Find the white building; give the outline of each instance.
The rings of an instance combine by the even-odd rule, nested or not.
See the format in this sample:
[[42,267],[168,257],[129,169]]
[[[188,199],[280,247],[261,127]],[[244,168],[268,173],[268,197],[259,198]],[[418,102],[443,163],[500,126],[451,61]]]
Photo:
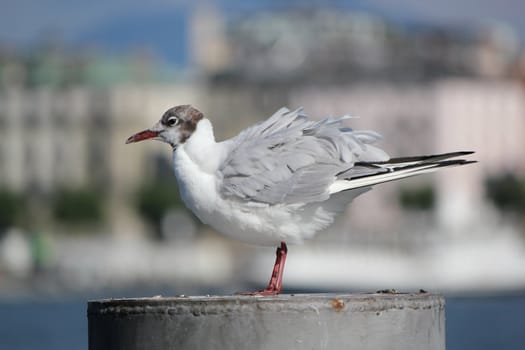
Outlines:
[[77,188],[93,187],[105,191],[110,203],[110,231],[120,232],[119,223],[126,222],[136,224],[136,215],[132,213],[130,199],[138,187],[152,176],[155,170],[153,166],[156,153],[169,158],[171,153],[165,145],[150,143],[136,147],[124,144],[127,137],[154,124],[166,109],[177,104],[199,102],[197,91],[192,85],[119,85],[103,90],[85,87],[76,87],[65,90],[43,87],[36,89],[9,89],[0,95],[0,186],[32,196],[50,196],[55,189],[64,187]]

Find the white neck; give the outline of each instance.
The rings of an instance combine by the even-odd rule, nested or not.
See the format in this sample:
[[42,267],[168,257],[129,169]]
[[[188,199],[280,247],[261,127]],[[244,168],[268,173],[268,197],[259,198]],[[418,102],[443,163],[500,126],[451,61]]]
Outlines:
[[187,139],[185,143],[180,145],[175,152],[185,152],[192,162],[200,168],[200,170],[209,173],[213,173],[216,171],[223,160],[223,150],[215,140],[212,124],[208,119],[203,119],[198,122],[195,130],[191,136]]

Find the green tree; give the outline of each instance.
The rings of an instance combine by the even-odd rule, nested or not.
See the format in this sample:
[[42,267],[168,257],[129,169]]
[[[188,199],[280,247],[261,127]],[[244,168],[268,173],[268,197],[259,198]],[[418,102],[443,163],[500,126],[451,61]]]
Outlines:
[[144,185],[138,190],[136,198],[136,203],[138,211],[149,223],[153,225],[156,231],[156,234],[161,235],[160,229],[162,219],[169,209],[174,208],[186,210],[180,198],[180,194],[176,185],[173,181],[158,181],[153,183],[148,183]]
[[503,211],[523,213],[525,210],[525,180],[512,173],[505,173],[487,178],[485,182],[487,196],[489,200],[493,202],[497,208]]
[[402,207],[406,209],[413,210],[430,210],[434,209],[435,203],[435,193],[434,188],[430,185],[423,185],[423,186],[411,188],[402,188],[399,193],[399,200]]
[[24,199],[22,195],[7,189],[0,189],[0,232],[7,228],[14,225],[21,223],[23,214],[25,211],[26,204]]
[[52,212],[54,217],[57,221],[69,224],[81,224],[96,223],[102,221],[104,214],[103,209],[104,199],[101,193],[95,190],[87,188],[63,188],[57,190],[53,198],[53,203]]

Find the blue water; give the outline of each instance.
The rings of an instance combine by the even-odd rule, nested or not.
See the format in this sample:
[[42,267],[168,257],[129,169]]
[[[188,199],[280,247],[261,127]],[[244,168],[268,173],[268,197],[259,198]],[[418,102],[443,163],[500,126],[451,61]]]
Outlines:
[[446,298],[446,322],[447,350],[471,350],[493,349],[504,350],[525,349],[525,296],[512,296],[514,297],[484,298]]
[[[70,301],[47,301],[0,303],[0,350],[66,350],[87,349],[87,331],[86,300],[72,300]],[[525,349],[525,296],[510,297],[464,298],[447,298],[446,315],[447,350],[481,350],[485,349],[520,350]]]
[[6,304],[0,304],[0,349],[4,350],[66,350],[87,349],[87,328],[86,305],[84,301],[69,301],[65,302],[55,301],[53,302],[18,302]]

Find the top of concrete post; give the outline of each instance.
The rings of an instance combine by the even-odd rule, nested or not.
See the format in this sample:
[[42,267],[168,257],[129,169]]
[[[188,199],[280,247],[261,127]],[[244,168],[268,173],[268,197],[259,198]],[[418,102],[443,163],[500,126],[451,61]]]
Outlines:
[[414,349],[445,350],[444,297],[426,293],[375,293],[371,294],[306,294],[267,296],[187,296],[97,300],[88,303],[89,331],[89,350],[124,349],[128,350],[195,349],[332,349]]
[[325,294],[283,294],[275,296],[245,296],[241,295],[221,296],[188,296],[131,298],[107,299],[89,301],[88,306],[88,314],[124,313],[147,313],[166,312],[170,314],[191,313],[229,313],[237,311],[247,311],[251,309],[256,309],[262,311],[278,311],[282,309],[297,311],[307,309],[343,311],[347,312],[358,311],[385,311],[393,309],[401,310],[405,308],[418,309],[436,308],[440,309],[444,308],[444,298],[440,295],[425,293],[384,293],[362,294],[344,294],[329,293]]

